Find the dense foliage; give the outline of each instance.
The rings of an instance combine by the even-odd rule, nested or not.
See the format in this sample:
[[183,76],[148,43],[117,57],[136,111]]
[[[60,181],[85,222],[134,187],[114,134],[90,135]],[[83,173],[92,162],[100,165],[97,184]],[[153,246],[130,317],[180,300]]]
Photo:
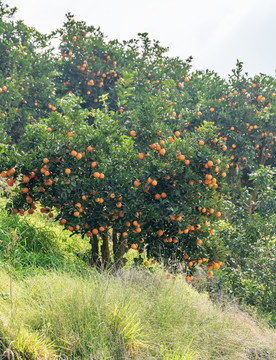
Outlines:
[[[94,266],[124,265],[123,255],[130,248],[147,255],[152,261],[163,261],[172,268],[183,262],[189,281],[198,265],[207,265],[210,277],[225,262],[226,284],[239,296],[249,303],[262,305],[268,309],[273,309],[273,284],[275,235],[275,175],[276,79],[262,74],[250,78],[243,70],[240,61],[227,80],[210,71],[191,71],[191,57],[185,61],[165,56],[166,49],[150,39],[146,33],[138,34],[138,38],[123,42],[106,40],[101,30],[77,21],[69,13],[63,27],[48,35],[43,35],[20,22],[12,22],[13,11],[0,2],[0,113],[1,145],[0,172],[10,189],[5,191],[10,200],[8,208],[12,214],[32,214],[37,209],[58,221],[66,229],[89,239],[92,249],[90,263]],[[48,45],[53,38],[59,41],[58,54]],[[221,226],[220,218],[227,226]]]

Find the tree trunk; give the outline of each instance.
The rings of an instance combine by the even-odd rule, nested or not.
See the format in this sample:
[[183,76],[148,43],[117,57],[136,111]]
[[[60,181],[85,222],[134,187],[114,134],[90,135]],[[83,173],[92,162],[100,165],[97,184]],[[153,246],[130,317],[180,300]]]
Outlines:
[[[115,231],[115,235],[113,231],[113,246],[114,258],[114,262],[116,267],[119,268],[123,267],[127,261],[124,257],[123,259],[123,257],[127,250],[126,243],[122,235],[122,233],[121,232],[118,240],[117,234]],[[115,239],[115,243],[114,241]]]
[[248,206],[248,215],[251,216],[253,212],[255,207],[254,202],[255,202],[257,197],[257,193],[253,190],[251,194],[250,195]]
[[103,243],[101,247],[102,257],[102,264],[105,269],[109,264],[110,266],[111,260],[109,248],[108,235],[108,233],[104,233],[106,234],[102,234]]
[[114,262],[116,262],[117,258],[116,260],[118,248],[118,243],[117,232],[113,227],[112,232],[112,236],[113,246]]
[[267,158],[265,154],[265,152],[266,151],[262,150],[259,163],[259,168],[261,164],[262,165],[265,165]]
[[94,267],[100,268],[101,266],[101,262],[99,256],[99,246],[98,242],[99,242],[97,235],[94,235],[94,234],[90,237],[91,251],[90,265]]
[[[254,211],[255,206],[254,203],[256,201],[257,197],[257,193],[254,189],[250,195],[250,197],[248,207],[248,213],[249,217]],[[260,156],[259,165],[259,169],[260,167],[260,165],[264,165],[266,162],[267,158],[263,149]]]

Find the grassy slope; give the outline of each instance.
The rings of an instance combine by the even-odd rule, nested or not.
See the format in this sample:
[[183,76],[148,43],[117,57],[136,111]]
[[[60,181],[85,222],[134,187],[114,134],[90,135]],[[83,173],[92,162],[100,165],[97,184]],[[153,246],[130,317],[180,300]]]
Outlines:
[[[87,242],[78,237],[68,238],[68,232],[63,232],[50,221],[41,215],[28,219],[16,217],[10,217],[3,211],[0,216],[0,354],[5,352],[5,359],[14,354],[15,359],[119,359],[162,359],[166,360],[187,359],[240,359],[275,359],[276,350],[272,345],[276,343],[275,332],[259,324],[237,309],[229,305],[218,306],[212,303],[206,295],[200,294],[184,281],[182,277],[167,279],[167,274],[160,269],[152,274],[145,270],[129,269],[116,274],[100,274],[88,268],[82,260],[89,248]],[[8,269],[12,269],[13,283],[13,309],[11,317],[11,305]],[[11,245],[15,239],[15,245],[12,251]]]
[[7,269],[11,264],[15,270],[18,276],[24,276],[25,274],[36,273],[40,270],[49,268],[60,269],[71,271],[80,271],[87,268],[84,261],[89,253],[90,246],[88,241],[83,239],[79,236],[74,235],[70,238],[70,231],[65,231],[46,215],[37,213],[32,216],[8,216],[4,208],[4,202],[0,200],[0,267]]
[[[73,274],[48,271],[44,274],[36,275],[15,282],[13,288],[14,305],[12,318],[10,318],[9,281],[8,275],[1,272],[0,292],[2,296],[0,300],[0,317],[6,345],[15,340],[11,347],[22,355],[22,359],[53,359],[55,354],[63,359],[66,354],[70,359],[221,359],[275,359],[276,349],[272,347],[276,342],[275,333],[262,325],[258,324],[236,308],[229,305],[223,308],[212,303],[206,295],[200,294],[186,284],[183,278],[167,279],[164,272],[152,274],[133,269],[114,275],[105,273],[101,275],[91,271],[84,276]],[[37,354],[33,355],[34,349],[33,343],[38,343]]]

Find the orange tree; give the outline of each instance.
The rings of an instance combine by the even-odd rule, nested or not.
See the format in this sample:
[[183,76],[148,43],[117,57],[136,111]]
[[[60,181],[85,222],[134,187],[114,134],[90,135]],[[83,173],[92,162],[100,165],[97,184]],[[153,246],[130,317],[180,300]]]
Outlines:
[[[175,106],[175,114],[180,117],[180,121],[186,122],[187,130],[193,131],[205,120],[213,122],[218,128],[218,137],[226,142],[227,151],[230,161],[229,181],[237,188],[240,181],[244,184],[248,184],[249,173],[256,169],[261,165],[275,165],[275,130],[276,126],[275,103],[275,78],[263,75],[257,75],[253,78],[249,78],[247,74],[242,74],[242,63],[237,62],[237,66],[228,80],[223,80],[213,72],[196,71],[184,82],[178,82],[177,78],[182,70],[177,71],[173,78],[178,94],[174,93],[173,99]],[[183,109],[183,101],[176,100],[180,98],[185,100],[186,109]]]
[[[80,107],[80,102],[73,95],[58,101],[58,111],[52,112],[47,120],[28,126],[17,151],[13,145],[5,149],[1,157],[2,169],[1,175],[14,190],[10,209],[13,214],[31,214],[36,210],[37,204],[41,204],[40,211],[55,219],[66,228],[89,238],[92,246],[91,264],[107,266],[112,262],[108,243],[113,243],[113,259],[115,263],[122,263],[122,256],[129,247],[141,253],[146,251],[149,257],[154,259],[162,259],[169,264],[182,261],[187,265],[189,281],[197,264],[207,264],[212,277],[212,268],[218,269],[221,263],[220,242],[213,237],[215,220],[220,218],[223,208],[224,179],[226,175],[227,165],[224,156],[217,151],[224,144],[214,140],[214,130],[210,122],[203,125],[196,133],[186,134],[167,127],[162,134],[158,131],[150,137],[144,135],[144,130],[136,125],[136,130],[130,130],[120,122],[120,116],[107,108],[103,97],[103,110],[92,110],[92,114]],[[94,122],[91,126],[85,121],[90,114],[94,117]],[[158,119],[154,119],[148,131],[157,126]]]
[[0,47],[0,125],[2,142],[8,139],[18,141],[25,129],[26,124],[32,122],[35,117],[45,117],[49,110],[48,105],[55,89],[54,80],[54,64],[51,50],[48,45],[50,36],[43,35],[34,29],[28,27],[21,21],[14,22],[10,20],[16,10],[3,5],[0,0],[0,30],[1,32]]
[[83,101],[82,106],[88,108],[97,108],[101,107],[100,97],[104,94],[109,93],[108,103],[111,110],[117,109],[117,94],[116,87],[123,71],[134,69],[137,65],[137,58],[138,40],[127,42],[121,44],[117,40],[106,42],[103,34],[99,29],[92,26],[87,26],[85,22],[81,22],[75,21],[74,17],[69,13],[66,21],[61,29],[56,32],[61,36],[59,48],[60,52],[60,58],[57,62],[58,74],[56,81],[58,89],[58,93],[62,96],[69,92],[82,97]]
[[[61,59],[59,63],[60,75],[58,81],[62,84],[61,93],[72,92],[83,97],[85,101],[83,107],[100,107],[99,97],[108,92],[110,108],[122,114],[124,119],[128,121],[125,115],[126,110],[130,114],[143,104],[143,99],[146,91],[148,96],[156,96],[159,92],[163,93],[164,102],[171,105],[171,122],[189,132],[193,132],[205,121],[212,121],[217,127],[217,137],[225,141],[226,150],[230,160],[229,182],[233,184],[232,189],[235,199],[240,195],[239,189],[241,185],[248,183],[248,174],[253,170],[257,169],[260,164],[273,164],[275,160],[275,130],[276,123],[274,99],[275,79],[271,77],[262,75],[249,78],[246,74],[242,74],[242,64],[237,61],[237,67],[227,80],[221,78],[213,71],[199,71],[191,72],[191,57],[184,62],[177,58],[171,58],[164,56],[165,50],[156,42],[152,42],[146,33],[139,34],[141,38],[122,43],[115,41],[105,42],[103,34],[100,30],[88,26],[82,22],[76,22],[72,16],[68,14],[68,20],[60,31],[62,38],[60,47],[61,53]],[[118,79],[125,78],[127,73],[131,73],[133,90],[131,99],[125,100],[118,103],[120,89]],[[168,91],[167,82],[171,85],[168,92],[164,94],[164,85]]]
[[162,84],[162,81],[169,79],[174,72],[173,66],[184,66],[187,72],[190,66],[176,59],[165,58],[166,67],[163,62],[163,57],[166,49],[160,46],[158,41],[151,41],[146,33],[138,33],[138,38],[127,41],[120,42],[116,40],[106,41],[104,34],[99,29],[92,26],[88,26],[85,22],[76,21],[72,14],[67,14],[67,19],[62,28],[56,32],[60,37],[60,57],[57,62],[58,75],[56,81],[58,91],[58,95],[63,96],[69,92],[82,97],[83,101],[82,106],[88,108],[101,108],[100,96],[107,93],[109,94],[108,100],[109,109],[114,110],[123,111],[129,104],[122,104],[118,109],[118,80],[120,80],[124,73],[132,73],[136,84],[136,93],[143,91],[145,86],[149,83],[155,83],[155,91],[161,90],[158,84]]

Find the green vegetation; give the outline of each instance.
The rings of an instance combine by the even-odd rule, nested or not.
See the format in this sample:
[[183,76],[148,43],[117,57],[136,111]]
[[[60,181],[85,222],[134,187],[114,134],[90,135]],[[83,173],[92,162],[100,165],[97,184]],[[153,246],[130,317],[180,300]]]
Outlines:
[[[73,359],[122,359],[126,358],[141,359],[248,359],[273,359],[274,354],[275,336],[272,331],[254,321],[234,307],[212,304],[206,295],[199,294],[188,285],[182,277],[167,279],[164,272],[149,274],[144,271],[135,269],[112,275],[106,273],[102,274],[89,271],[84,277],[72,273],[48,272],[41,275],[35,275],[13,284],[13,313],[10,319],[9,282],[8,276],[1,272],[1,316],[2,326],[8,330],[4,338],[6,346],[15,339],[10,349],[25,359],[47,358],[52,359],[56,353],[58,359],[67,356]],[[35,343],[39,343],[35,353],[34,348]]]
[[46,269],[79,270],[86,269],[85,260],[90,246],[78,236],[69,237],[69,233],[59,228],[51,221],[42,215],[36,216],[32,219],[13,217],[8,216],[6,211],[2,208],[0,215],[0,266],[7,270],[12,267],[13,272],[19,276],[24,276],[32,273],[36,273],[40,270]]
[[[191,71],[191,57],[184,61],[166,56],[166,50],[144,33],[129,41],[107,41],[100,30],[78,21],[69,13],[63,27],[49,35],[43,35],[20,22],[12,22],[14,11],[0,1],[0,185],[1,189],[0,230],[0,359],[168,359],[220,359],[271,360],[275,358],[275,333],[269,326],[275,327],[276,285],[275,281],[276,205],[275,173],[276,79],[262,74],[249,78],[239,61],[227,79],[220,78],[214,71]],[[59,41],[59,54],[55,53],[48,45],[53,37]]]
[[[85,263],[87,251],[87,242],[76,236],[70,237],[43,214],[37,215],[33,218],[8,216],[3,209],[0,216],[1,232],[0,309],[0,349],[7,359],[9,354],[17,359],[62,359],[66,356],[73,359],[85,359],[89,358],[102,359],[121,359],[125,358],[142,359],[244,359],[273,359],[276,351],[274,347],[275,333],[257,319],[253,319],[223,298],[217,296],[216,302],[212,303],[207,293],[198,293],[192,286],[187,284],[182,274],[172,275],[158,265],[143,268],[131,267],[125,270],[100,273],[92,269]],[[12,279],[12,296],[10,292],[10,279]],[[136,253],[127,254],[129,259]],[[9,234],[9,239],[2,235]]]

